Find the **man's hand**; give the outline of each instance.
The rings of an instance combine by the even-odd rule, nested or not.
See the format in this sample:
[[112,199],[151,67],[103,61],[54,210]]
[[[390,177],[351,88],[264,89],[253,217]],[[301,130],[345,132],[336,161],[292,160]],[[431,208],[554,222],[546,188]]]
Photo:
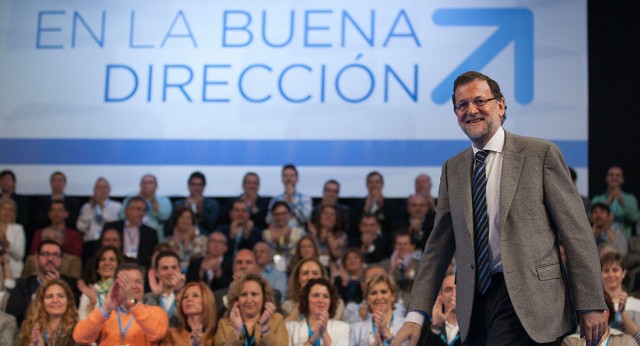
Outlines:
[[152,294],[158,296],[162,294],[162,286],[159,282],[156,271],[155,269],[151,268],[148,272],[148,278],[149,286],[151,290]]
[[47,272],[44,277],[43,280],[45,283],[55,279],[60,279],[60,275],[59,271],[55,270],[53,270]]
[[584,337],[586,342],[586,346],[596,346],[600,341],[607,327],[607,324],[602,311],[591,311],[579,313],[580,333],[580,338]]
[[438,296],[432,310],[432,324],[438,326],[443,326],[445,321],[446,321],[447,317],[446,313],[444,312],[443,301],[441,296]]
[[106,302],[102,307],[108,316],[121,302],[121,289],[118,281],[116,280],[111,287],[107,296]]
[[186,278],[184,274],[180,273],[176,273],[170,278],[171,284],[173,287],[174,291],[177,295],[179,291],[183,288],[186,282]]
[[419,324],[412,322],[405,322],[401,328],[396,335],[391,345],[392,346],[400,346],[404,341],[408,341],[408,345],[412,346],[416,346],[419,340],[420,336],[421,327]]

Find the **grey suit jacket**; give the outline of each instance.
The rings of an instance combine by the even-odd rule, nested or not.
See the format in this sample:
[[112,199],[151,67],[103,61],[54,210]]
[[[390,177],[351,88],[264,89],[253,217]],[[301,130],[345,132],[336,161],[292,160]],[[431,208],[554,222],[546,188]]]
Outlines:
[[[506,287],[518,317],[529,335],[537,342],[551,342],[571,329],[574,310],[604,310],[606,306],[604,302],[599,261],[593,236],[579,195],[571,181],[568,168],[557,146],[544,140],[515,135],[505,131],[505,140],[499,202],[500,249]],[[457,268],[457,315],[462,339],[466,340],[469,332],[474,295],[475,273],[474,236],[471,195],[471,181],[473,153],[470,147],[443,164],[434,229],[426,245],[413,289],[410,310],[419,310],[430,314],[448,265],[455,251]],[[559,237],[565,246],[567,261],[566,272],[561,261],[558,245]]]

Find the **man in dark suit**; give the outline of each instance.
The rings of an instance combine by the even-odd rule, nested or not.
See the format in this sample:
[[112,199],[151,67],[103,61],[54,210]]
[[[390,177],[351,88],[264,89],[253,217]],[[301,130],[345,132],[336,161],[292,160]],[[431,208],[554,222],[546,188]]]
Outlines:
[[64,275],[60,274],[63,254],[61,245],[53,240],[43,240],[39,245],[35,260],[36,266],[36,274],[16,280],[16,286],[9,292],[10,296],[7,303],[6,312],[16,317],[19,326],[25,317],[33,295],[41,284],[49,280],[60,278],[68,283],[74,294],[76,306],[78,305],[80,293],[77,287],[76,279],[70,278]]
[[123,245],[123,255],[136,259],[139,264],[149,268],[153,249],[158,243],[157,231],[152,228],[143,224],[142,221],[146,211],[146,201],[136,195],[127,201],[125,212],[125,220],[117,221],[105,224],[103,231],[109,229],[115,229],[119,232]]
[[[506,116],[505,100],[497,83],[479,72],[467,72],[456,78],[452,99],[459,126],[474,145],[448,160],[443,166],[434,228],[427,243],[413,288],[409,316],[392,344],[397,345],[410,338],[412,344],[417,343],[421,326],[435,302],[448,265],[455,251],[457,264],[457,293],[456,312],[462,340],[465,344],[482,345],[531,345],[554,342],[574,326],[576,313],[588,345],[596,345],[607,327],[603,312],[606,308],[594,239],[578,193],[570,178],[569,171],[558,147],[548,141],[511,134],[500,127]],[[565,268],[562,264],[559,251],[560,238],[564,244],[568,261]]]
[[434,224],[435,214],[435,210],[430,207],[427,198],[422,194],[414,194],[409,197],[407,201],[407,211],[408,217],[400,220],[395,224],[394,229],[395,231],[403,229],[408,230],[411,234],[414,240],[417,249],[423,250]]
[[220,226],[217,230],[225,235],[228,239],[228,251],[227,256],[232,258],[241,249],[253,249],[254,245],[262,240],[262,231],[254,226],[254,222],[251,220],[249,208],[247,204],[242,200],[238,199],[233,202],[232,207],[229,213],[230,223]]
[[219,289],[227,288],[232,280],[232,272],[233,256],[227,256],[228,250],[228,239],[224,233],[217,231],[208,236],[206,257],[200,257],[192,258],[188,267],[186,276],[187,282],[202,281],[207,283],[213,292]]
[[389,239],[382,231],[376,215],[367,213],[362,216],[359,225],[360,237],[353,243],[359,246],[365,259],[365,263],[370,264],[376,264],[387,258],[391,255],[392,248]]

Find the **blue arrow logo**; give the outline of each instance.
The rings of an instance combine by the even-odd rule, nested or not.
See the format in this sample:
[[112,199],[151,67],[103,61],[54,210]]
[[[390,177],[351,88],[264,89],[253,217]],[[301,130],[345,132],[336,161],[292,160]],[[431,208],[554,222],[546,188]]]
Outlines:
[[497,26],[498,30],[486,40],[465,60],[435,88],[432,94],[432,100],[438,104],[443,104],[450,99],[454,80],[459,75],[470,70],[480,71],[506,47],[514,41],[514,52],[515,98],[519,104],[529,104],[533,99],[533,13],[527,9],[443,9],[435,11],[433,19],[437,25],[474,26]]

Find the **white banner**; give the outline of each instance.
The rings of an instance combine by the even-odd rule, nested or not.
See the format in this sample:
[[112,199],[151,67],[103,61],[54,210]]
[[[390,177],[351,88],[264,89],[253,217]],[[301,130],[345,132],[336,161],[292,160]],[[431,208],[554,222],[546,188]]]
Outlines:
[[420,171],[430,173],[437,187],[441,163],[470,144],[455,122],[450,99],[453,78],[467,70],[479,70],[501,83],[510,115],[504,127],[516,133],[550,139],[560,146],[569,164],[579,169],[582,193],[586,193],[588,139],[586,2],[483,1],[481,6],[475,1],[248,1],[30,1],[10,0],[0,3],[0,149],[0,167],[13,169],[18,175],[20,193],[47,193],[49,172],[62,169],[69,177],[68,194],[90,194],[94,179],[101,174],[111,180],[114,195],[135,192],[142,173],[157,173],[162,194],[185,195],[187,175],[198,168],[208,176],[208,195],[226,196],[238,194],[243,173],[252,169],[262,176],[262,195],[281,193],[280,166],[290,162],[300,166],[300,191],[317,197],[325,180],[335,178],[343,183],[343,196],[365,195],[364,176],[372,169],[385,174],[385,194],[393,198],[411,193],[414,178]]

